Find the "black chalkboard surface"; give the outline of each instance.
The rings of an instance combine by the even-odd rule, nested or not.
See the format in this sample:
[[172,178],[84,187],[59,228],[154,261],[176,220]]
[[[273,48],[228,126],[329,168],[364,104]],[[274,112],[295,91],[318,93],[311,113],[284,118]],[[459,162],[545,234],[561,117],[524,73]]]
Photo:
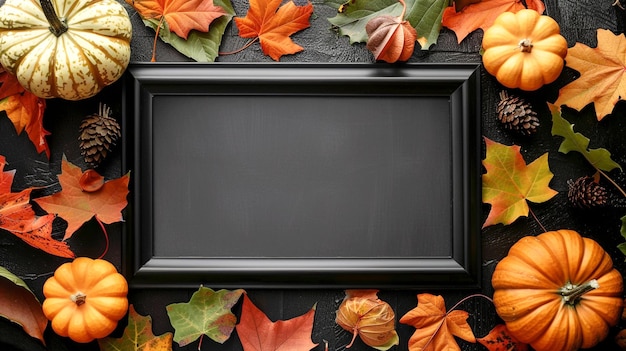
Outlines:
[[479,280],[480,134],[477,65],[409,65],[383,69],[368,65],[243,65],[213,64],[183,65],[171,64],[132,64],[126,91],[126,167],[135,172],[132,229],[128,234],[127,270],[135,286],[196,286],[203,283],[215,286],[269,286],[383,285],[406,286],[477,284]]

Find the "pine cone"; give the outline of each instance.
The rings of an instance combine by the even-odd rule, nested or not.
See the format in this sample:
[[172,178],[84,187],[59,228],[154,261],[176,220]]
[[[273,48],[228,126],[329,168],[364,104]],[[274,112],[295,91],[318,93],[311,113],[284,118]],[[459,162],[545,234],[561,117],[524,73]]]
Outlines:
[[606,189],[595,181],[593,177],[585,176],[586,177],[581,177],[575,180],[568,180],[568,184],[569,188],[568,193],[568,199],[573,206],[580,208],[588,208],[606,205],[608,197]]
[[95,168],[104,160],[115,144],[118,138],[121,137],[121,130],[120,126],[116,120],[110,116],[110,108],[101,104],[99,108],[99,113],[88,116],[81,122],[80,126],[79,145],[83,156],[86,163]]
[[523,99],[517,96],[511,96],[504,90],[499,93],[500,99],[496,109],[498,118],[505,128],[519,133],[523,135],[530,135],[536,132],[539,122],[536,112],[532,108],[532,106]]

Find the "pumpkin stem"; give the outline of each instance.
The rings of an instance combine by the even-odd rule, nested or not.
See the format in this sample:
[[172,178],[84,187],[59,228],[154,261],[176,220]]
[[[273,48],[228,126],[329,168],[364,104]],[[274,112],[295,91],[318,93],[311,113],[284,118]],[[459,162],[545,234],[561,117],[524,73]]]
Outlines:
[[57,38],[68,30],[67,25],[59,18],[52,4],[51,0],[40,0],[40,3],[45,16],[48,21],[50,25],[50,30]]
[[87,296],[83,293],[79,291],[74,294],[70,296],[70,299],[79,306],[85,303],[86,299]]
[[559,291],[565,303],[571,305],[575,305],[582,296],[586,293],[600,287],[596,279],[593,279],[581,285],[576,285],[569,283],[562,287]]
[[527,39],[522,39],[518,44],[518,46],[522,52],[530,53],[532,49],[533,45],[530,39],[526,38]]

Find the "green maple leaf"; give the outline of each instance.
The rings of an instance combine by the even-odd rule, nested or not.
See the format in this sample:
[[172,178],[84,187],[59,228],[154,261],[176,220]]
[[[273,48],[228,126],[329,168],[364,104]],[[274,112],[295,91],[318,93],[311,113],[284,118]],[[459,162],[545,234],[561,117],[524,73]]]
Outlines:
[[98,343],[101,351],[172,351],[172,334],[168,332],[156,337],[152,331],[152,320],[150,316],[143,316],[137,313],[131,304],[129,310],[128,324],[123,333],[121,339],[109,337],[98,339]]
[[528,216],[529,210],[528,202],[541,203],[550,199],[558,193],[549,187],[549,183],[553,177],[548,164],[548,154],[546,153],[527,165],[520,152],[520,145],[507,146],[485,138],[486,150],[486,156],[482,163],[487,171],[482,177],[482,194],[483,202],[491,204],[491,209],[483,227],[499,223],[506,225],[510,224],[521,216]]
[[225,342],[230,336],[238,318],[229,310],[239,299],[244,290],[242,289],[232,290],[220,290],[216,292],[211,289],[204,287],[200,287],[192,296],[188,303],[176,303],[166,306],[167,313],[171,323],[175,330],[174,339],[181,347],[193,342],[204,335],[219,343]]
[[572,151],[579,152],[595,169],[603,171],[610,171],[614,169],[621,169],[620,165],[611,159],[611,155],[609,151],[603,148],[589,149],[589,139],[580,133],[574,131],[573,125],[563,118],[561,114],[561,108],[556,105],[548,104],[552,114],[552,135],[555,136],[557,135],[563,137],[564,139],[559,148],[559,151],[566,154]]
[[227,14],[215,19],[211,24],[208,32],[202,32],[194,30],[189,32],[187,39],[183,39],[170,30],[166,22],[161,23],[159,19],[142,19],[145,25],[156,31],[160,24],[163,26],[159,32],[159,38],[164,42],[169,44],[182,54],[199,62],[213,62],[219,55],[219,48],[227,26],[235,15],[235,12],[230,0],[214,0],[213,3],[217,6],[221,7]]
[[[397,17],[402,13],[402,5],[396,0],[325,0],[326,5],[339,9],[341,6],[342,12],[333,17],[328,19],[331,24],[338,28],[339,34],[349,36],[351,44],[359,42],[367,42],[368,38],[365,28],[368,21],[379,16],[386,15]],[[405,17],[418,32],[418,40],[423,50],[427,50],[431,45],[436,43],[442,26],[441,22],[444,10],[449,4],[449,0],[405,0],[407,11]]]

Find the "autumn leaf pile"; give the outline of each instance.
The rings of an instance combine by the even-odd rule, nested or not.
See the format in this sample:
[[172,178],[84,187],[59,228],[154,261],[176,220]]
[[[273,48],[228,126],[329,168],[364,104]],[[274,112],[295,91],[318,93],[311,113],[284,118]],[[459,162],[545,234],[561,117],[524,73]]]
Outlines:
[[[321,343],[325,343],[325,350],[329,349],[328,341],[320,340],[317,344],[311,339],[316,311],[316,305],[300,315],[284,320],[272,321],[260,308],[255,305],[244,289],[214,291],[205,287],[200,287],[187,302],[178,302],[166,306],[168,316],[175,331],[174,335],[169,332],[157,336],[153,334],[151,317],[139,315],[131,304],[127,325],[121,338],[109,337],[97,340],[101,351],[130,350],[171,350],[173,341],[182,347],[196,342],[201,350],[204,336],[221,345],[229,339],[235,330],[244,351],[305,351],[312,350]],[[457,337],[472,343],[480,343],[490,351],[505,350],[527,351],[528,345],[521,343],[509,334],[504,324],[498,324],[485,336],[476,338],[467,320],[469,313],[458,308],[462,301],[448,311],[442,296],[429,294],[417,294],[418,305],[400,318],[399,322],[417,328],[409,341],[409,350],[443,350],[448,351],[461,350],[455,338]],[[364,339],[364,343],[378,350],[387,350],[397,344],[398,338],[394,328],[395,318],[391,318],[391,339],[383,338],[377,344],[378,335],[372,331],[380,327],[380,319],[374,317],[377,313],[356,306],[381,306],[385,309],[390,308],[388,304],[377,297],[377,290],[346,290],[346,297],[337,310],[337,321],[342,315],[354,313],[357,318],[354,333]],[[231,309],[242,297],[239,322]],[[349,350],[355,339],[344,348]],[[476,295],[465,298],[480,297]]]

